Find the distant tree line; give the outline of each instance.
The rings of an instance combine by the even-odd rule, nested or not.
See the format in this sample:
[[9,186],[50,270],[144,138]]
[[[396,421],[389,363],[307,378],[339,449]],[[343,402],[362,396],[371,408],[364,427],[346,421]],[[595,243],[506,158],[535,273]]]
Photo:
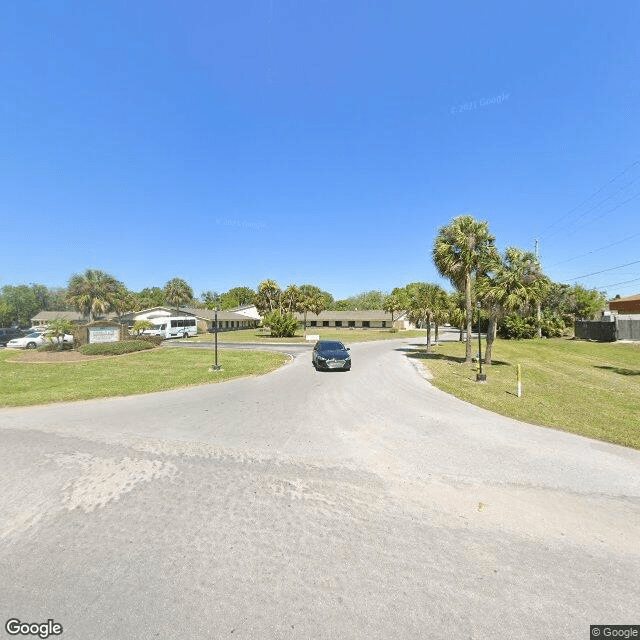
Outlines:
[[447,292],[436,283],[414,282],[386,293],[380,290],[365,291],[345,299],[335,300],[332,294],[313,284],[290,285],[283,289],[272,279],[263,280],[255,290],[248,286],[238,286],[221,293],[208,289],[195,298],[192,287],[182,278],[173,278],[162,287],[155,286],[132,292],[113,275],[97,269],[90,269],[71,276],[66,287],[51,288],[40,284],[5,286],[0,289],[0,325],[29,325],[30,319],[42,311],[62,311],[77,310],[90,320],[110,312],[120,315],[158,306],[187,307],[227,310],[254,303],[273,335],[294,335],[298,323],[295,314],[302,314],[305,331],[308,313],[318,314],[325,310],[386,310],[394,321],[400,312],[406,312],[411,321],[427,330],[428,349],[431,343],[431,325],[435,327],[435,341],[439,325],[449,323],[467,334],[466,358],[470,361],[472,352],[470,337],[472,323],[480,318],[487,331],[487,363],[491,362],[493,342],[497,334],[507,338],[525,338],[560,335],[578,319],[590,318],[605,306],[603,293],[576,285],[553,283],[542,271],[539,261],[532,253],[511,246],[500,255],[486,222],[477,221],[470,216],[460,216],[440,229],[433,245],[432,258],[440,274],[451,282],[454,292]]

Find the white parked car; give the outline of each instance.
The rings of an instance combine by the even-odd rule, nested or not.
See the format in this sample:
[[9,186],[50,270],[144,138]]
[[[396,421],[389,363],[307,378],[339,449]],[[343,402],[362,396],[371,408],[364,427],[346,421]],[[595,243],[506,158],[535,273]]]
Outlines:
[[[41,332],[33,332],[23,337],[12,339],[6,344],[7,348],[20,348],[33,349],[53,342],[57,344],[60,338],[49,338]],[[63,339],[66,344],[73,344],[73,336],[66,333]]]

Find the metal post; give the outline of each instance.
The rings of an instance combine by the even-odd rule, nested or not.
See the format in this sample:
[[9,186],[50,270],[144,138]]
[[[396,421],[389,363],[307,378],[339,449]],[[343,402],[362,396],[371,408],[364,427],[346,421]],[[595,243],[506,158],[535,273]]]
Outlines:
[[212,368],[215,372],[221,370],[221,367],[218,362],[218,306],[215,309],[215,330],[214,334],[215,338],[215,363]]
[[482,361],[481,340],[480,317],[481,307],[481,303],[479,302],[477,303],[478,313],[478,337],[479,349],[478,356],[479,368],[479,372],[476,377],[476,381],[479,382],[486,381],[486,374],[483,374],[482,369]]

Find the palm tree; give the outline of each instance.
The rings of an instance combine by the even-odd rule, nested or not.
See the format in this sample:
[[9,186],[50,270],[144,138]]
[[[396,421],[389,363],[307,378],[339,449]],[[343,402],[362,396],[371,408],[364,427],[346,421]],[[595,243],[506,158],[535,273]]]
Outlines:
[[485,354],[485,364],[491,364],[492,358],[492,347],[495,339],[498,319],[501,313],[526,309],[534,304],[538,305],[544,297],[548,289],[548,279],[542,272],[536,256],[531,251],[524,251],[515,247],[510,247],[505,250],[504,258],[495,266],[492,274],[484,274],[478,281],[478,295],[487,311],[489,319],[487,334],[487,346]]
[[134,311],[136,304],[136,300],[134,294],[123,285],[115,294],[112,305],[118,316],[118,320],[121,321],[122,316],[127,312]]
[[261,315],[265,315],[268,313],[281,309],[281,300],[282,292],[276,281],[268,279],[263,281],[259,284],[256,296],[255,303],[258,310]]
[[464,342],[463,334],[466,324],[465,297],[463,293],[458,291],[449,294],[449,312],[448,314],[449,322],[459,330],[459,342]]
[[471,332],[472,316],[472,274],[480,270],[486,270],[488,263],[496,259],[497,253],[494,245],[495,237],[489,233],[488,223],[484,221],[477,221],[472,216],[464,215],[453,219],[450,224],[441,228],[435,240],[432,255],[436,268],[441,275],[449,279],[456,288],[464,292],[465,298],[467,331],[466,342],[466,362],[470,363],[472,359]]
[[64,346],[64,339],[65,335],[70,334],[73,330],[73,325],[69,320],[62,318],[55,318],[48,323],[48,329],[46,334],[51,342],[57,341],[59,351],[63,350]]
[[187,282],[181,278],[175,277],[166,283],[164,290],[166,299],[169,304],[175,304],[177,312],[179,313],[180,304],[190,302],[193,298],[193,290]]
[[311,285],[301,285],[300,289],[300,296],[298,305],[298,309],[304,316],[304,332],[306,337],[307,317],[308,311],[319,315],[326,307],[326,298],[318,287]]
[[383,310],[391,314],[391,322],[392,328],[394,321],[394,314],[398,311],[402,310],[402,301],[400,296],[394,291],[390,295],[386,296],[383,306]]
[[66,298],[71,305],[93,321],[96,315],[103,314],[112,309],[119,291],[124,285],[113,276],[103,271],[95,269],[88,269],[82,274],[75,274],[71,276],[68,284]]
[[300,289],[293,283],[286,288],[281,297],[282,312],[292,313],[298,309],[301,295]]
[[431,341],[431,322],[438,317],[442,317],[443,312],[447,310],[448,306],[448,297],[446,292],[439,285],[431,283],[418,283],[408,284],[406,288],[408,296],[408,315],[411,321],[418,325],[419,323],[426,324],[427,332],[427,352],[429,352]]

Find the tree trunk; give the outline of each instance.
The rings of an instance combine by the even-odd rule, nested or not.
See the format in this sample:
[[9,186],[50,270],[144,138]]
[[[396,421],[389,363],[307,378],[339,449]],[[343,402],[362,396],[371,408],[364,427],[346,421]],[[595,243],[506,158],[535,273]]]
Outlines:
[[430,352],[431,336],[431,323],[430,319],[427,319],[427,324],[426,322],[427,328],[427,345],[426,352],[428,353]]
[[492,364],[492,347],[495,339],[497,326],[497,319],[495,313],[489,311],[489,315],[487,332],[486,341],[486,346],[484,362],[487,366]]
[[471,342],[472,324],[472,314],[473,316],[471,293],[471,274],[467,273],[465,276],[465,289],[466,317],[467,334],[466,339],[466,352],[465,363],[472,363],[472,346]]
[[436,345],[438,344],[439,334],[439,329],[438,324],[439,323],[435,322],[435,330],[434,341]]
[[304,335],[306,339],[307,316],[308,311],[305,308],[304,315]]
[[459,342],[463,342],[463,334],[464,330],[463,326],[460,326],[459,329]]
[[539,300],[537,303],[537,334],[540,339],[542,337],[541,320],[541,303]]

